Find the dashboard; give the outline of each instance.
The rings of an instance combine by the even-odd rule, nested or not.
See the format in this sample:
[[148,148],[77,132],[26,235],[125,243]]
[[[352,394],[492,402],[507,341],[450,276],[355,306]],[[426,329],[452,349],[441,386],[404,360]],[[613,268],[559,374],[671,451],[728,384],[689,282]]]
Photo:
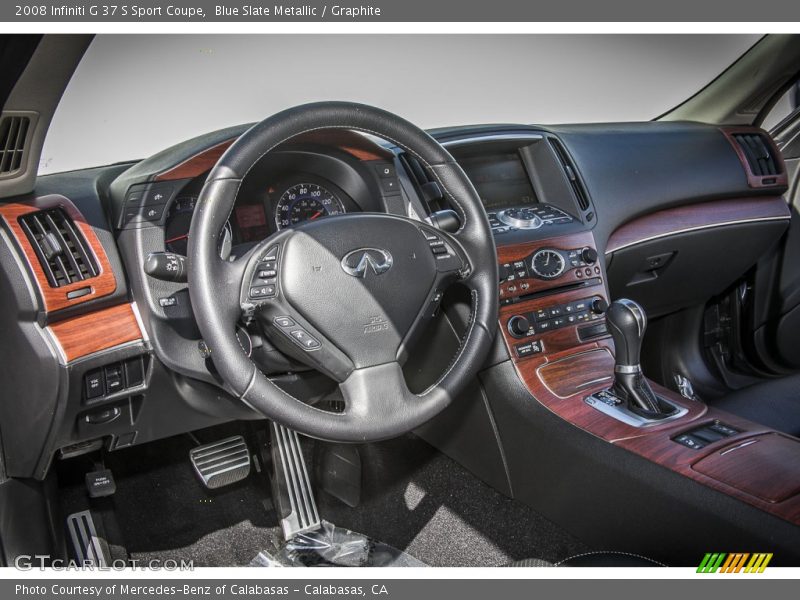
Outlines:
[[[227,224],[221,250],[225,252],[236,246],[255,243],[280,230],[306,222],[354,212],[387,212],[418,218],[445,207],[442,191],[408,155],[378,157],[386,150],[376,146],[375,155],[365,160],[341,150],[304,147],[300,146],[266,155],[242,183],[238,198]],[[495,236],[518,239],[540,229],[544,232],[564,231],[564,226],[579,225],[589,206],[575,201],[572,191],[541,180],[539,174],[554,169],[567,169],[573,186],[581,185],[570,165],[561,165],[552,136],[487,137],[470,144],[456,143],[449,147],[480,195]],[[205,179],[205,171],[190,179],[180,180],[165,196],[163,213],[159,212],[155,221],[164,230],[164,251],[186,256],[192,215]],[[134,192],[128,191],[125,207],[137,193],[134,184]],[[553,267],[549,261],[539,269],[544,272]],[[535,149],[537,145],[545,145],[550,151],[542,152]],[[143,205],[151,208],[154,201],[145,201]],[[135,218],[126,222],[139,226]]]
[[[527,371],[570,349],[607,340],[602,310],[611,290],[642,302],[653,315],[702,302],[746,271],[786,224],[786,205],[779,197],[785,181],[771,188],[751,188],[729,139],[715,127],[691,124],[636,124],[611,128],[584,126],[549,128],[520,126],[462,127],[431,132],[464,169],[483,201],[498,253],[501,336],[490,361],[497,363],[511,358]],[[21,440],[7,457],[15,473],[44,472],[55,451],[102,438],[114,449],[235,418],[254,418],[253,413],[224,393],[196,324],[184,272],[191,222],[207,174],[247,125],[208,134],[136,163],[40,178],[36,199],[4,207],[5,222],[15,223],[18,216],[58,207],[71,217],[99,262],[100,276],[51,290],[23,231],[11,231],[27,255],[43,301],[8,313],[35,315],[28,329],[15,322],[15,347],[32,347],[29,340],[49,336],[35,356],[54,353],[57,375],[20,383],[53,388],[32,395],[54,399],[59,406],[30,406],[25,430],[42,432],[34,444]],[[277,148],[261,159],[243,181],[220,243],[220,255],[234,255],[282,229],[355,212],[378,212],[431,220],[453,208],[425,168],[395,146],[354,132],[317,132]],[[290,387],[306,367],[283,355],[255,330],[236,331],[264,372]],[[427,371],[426,361],[448,360],[450,354],[434,343],[415,369]],[[154,257],[165,258],[166,274],[155,276],[146,269]],[[737,237],[748,241],[734,257],[727,250]],[[61,416],[54,428],[38,421],[54,413]],[[719,225],[750,223],[745,239],[737,228]],[[687,271],[698,274],[691,286],[680,284]],[[23,302],[15,296],[4,300],[11,307]],[[704,210],[709,201],[720,203],[717,211]],[[15,272],[17,262],[10,261],[4,271]],[[708,243],[697,245],[695,231]]]

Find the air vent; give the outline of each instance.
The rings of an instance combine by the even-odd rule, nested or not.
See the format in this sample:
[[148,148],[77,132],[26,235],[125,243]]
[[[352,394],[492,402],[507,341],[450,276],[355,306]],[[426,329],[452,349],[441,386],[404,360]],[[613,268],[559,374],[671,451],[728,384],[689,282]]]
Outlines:
[[780,161],[776,157],[772,146],[765,136],[759,133],[735,133],[731,135],[743,152],[749,167],[753,175],[760,176],[776,176],[782,173],[780,165]]
[[574,165],[561,142],[557,138],[550,137],[548,140],[559,160],[575,196],[582,211],[586,211],[590,206],[589,197],[578,175]]
[[0,175],[8,175],[20,170],[24,163],[29,127],[30,129],[30,118],[26,116],[5,116],[0,123]]
[[83,237],[73,222],[62,208],[53,208],[20,216],[19,221],[37,255],[51,287],[59,287],[95,277],[99,274],[97,264]]

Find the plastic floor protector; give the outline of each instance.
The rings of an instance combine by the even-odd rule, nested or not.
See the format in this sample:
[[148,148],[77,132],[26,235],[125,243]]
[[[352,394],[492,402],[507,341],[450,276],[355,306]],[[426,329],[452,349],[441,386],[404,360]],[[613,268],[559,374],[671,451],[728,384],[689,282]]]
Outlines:
[[274,554],[263,550],[250,562],[250,567],[427,567],[427,565],[404,552],[386,544],[375,541],[362,534],[338,527],[326,521],[322,521],[321,528],[315,531],[299,534],[285,543]]

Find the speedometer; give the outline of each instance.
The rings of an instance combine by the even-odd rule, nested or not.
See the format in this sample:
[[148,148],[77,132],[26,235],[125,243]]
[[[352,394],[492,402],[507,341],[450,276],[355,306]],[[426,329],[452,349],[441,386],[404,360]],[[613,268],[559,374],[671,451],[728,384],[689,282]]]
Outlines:
[[298,183],[287,189],[281,196],[277,203],[275,216],[278,229],[283,229],[307,221],[315,220],[322,217],[345,213],[344,206],[339,198],[321,185],[310,183]]

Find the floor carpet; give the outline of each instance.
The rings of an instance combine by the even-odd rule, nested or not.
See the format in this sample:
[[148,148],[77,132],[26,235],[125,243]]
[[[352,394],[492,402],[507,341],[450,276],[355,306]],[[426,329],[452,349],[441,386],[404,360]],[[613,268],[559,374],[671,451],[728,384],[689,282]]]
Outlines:
[[[583,543],[529,508],[507,498],[475,478],[468,471],[411,434],[389,442],[358,446],[363,468],[361,505],[352,509],[318,488],[317,497],[322,518],[339,526],[356,531],[404,551],[431,566],[501,566],[518,559],[537,558],[553,562],[590,550]],[[246,565],[262,551],[274,552],[282,540],[265,480],[254,470],[248,479],[216,491],[206,490],[197,480],[187,457],[194,442],[186,435],[107,455],[104,463],[113,471],[118,490],[112,498],[114,519],[128,553],[135,560],[161,559],[193,560],[196,566],[223,566]],[[82,477],[90,467],[75,459],[59,469],[64,514],[85,509],[88,504]],[[223,437],[221,432],[208,431],[197,433],[203,442]],[[307,459],[314,451],[307,448]]]

